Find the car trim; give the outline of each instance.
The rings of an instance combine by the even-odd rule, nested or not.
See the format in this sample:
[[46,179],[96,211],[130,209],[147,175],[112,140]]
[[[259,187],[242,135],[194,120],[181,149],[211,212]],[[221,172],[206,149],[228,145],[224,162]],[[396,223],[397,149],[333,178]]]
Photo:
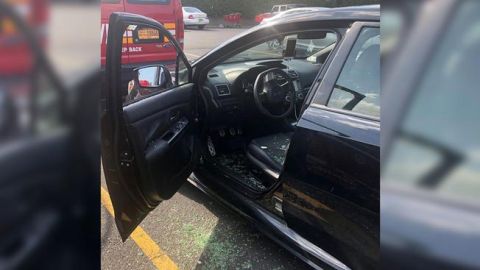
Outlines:
[[357,117],[362,118],[373,121],[380,122],[380,118],[378,117],[368,115],[351,111],[335,108],[331,107],[327,107],[327,106],[314,103],[313,103],[309,106],[316,108],[324,110],[342,114]]
[[303,249],[317,257],[332,267],[336,269],[351,269],[342,263],[334,257],[327,252],[320,248],[301,236],[291,229],[287,227],[287,225],[281,222],[276,218],[274,218],[271,214],[264,210],[260,208],[256,209],[262,214],[264,218],[268,221],[280,231],[284,233],[287,237],[299,244]]

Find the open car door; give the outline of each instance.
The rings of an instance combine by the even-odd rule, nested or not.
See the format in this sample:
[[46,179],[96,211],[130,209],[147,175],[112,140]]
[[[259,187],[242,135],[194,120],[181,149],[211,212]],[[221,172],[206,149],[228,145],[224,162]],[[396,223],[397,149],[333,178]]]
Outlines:
[[[196,128],[197,119],[196,100],[190,66],[179,45],[170,33],[157,21],[142,16],[125,13],[114,13],[110,16],[106,57],[105,84],[102,90],[102,114],[101,118],[102,158],[106,181],[114,209],[116,225],[124,242],[144,217],[162,201],[171,198],[187,179],[198,159]],[[177,51],[177,59],[171,63],[150,63],[146,66],[131,67],[128,62],[128,56],[135,53],[154,54],[164,48],[174,46]],[[143,42],[154,46],[139,47]]]

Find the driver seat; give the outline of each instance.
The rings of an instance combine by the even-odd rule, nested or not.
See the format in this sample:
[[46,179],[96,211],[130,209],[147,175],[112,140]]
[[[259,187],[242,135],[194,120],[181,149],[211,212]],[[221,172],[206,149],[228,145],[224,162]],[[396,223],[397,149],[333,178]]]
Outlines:
[[279,133],[259,138],[252,139],[247,148],[246,155],[250,162],[256,166],[256,167],[272,177],[278,179],[283,168],[290,142],[293,132],[289,132],[285,133]]

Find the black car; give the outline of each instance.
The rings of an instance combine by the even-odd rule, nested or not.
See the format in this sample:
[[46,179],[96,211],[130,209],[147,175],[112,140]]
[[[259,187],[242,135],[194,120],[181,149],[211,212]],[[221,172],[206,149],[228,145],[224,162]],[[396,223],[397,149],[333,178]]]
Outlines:
[[[379,6],[364,7],[339,8],[289,16],[265,26],[257,26],[226,42],[190,65],[177,42],[161,24],[149,18],[125,13],[115,13],[110,16],[105,81],[101,96],[102,159],[108,188],[114,208],[116,225],[124,241],[136,227],[159,203],[172,197],[187,180],[201,190],[231,207],[256,225],[260,230],[314,268],[355,269],[372,269],[379,265],[379,233],[380,79],[379,75],[380,55]],[[137,68],[135,77],[122,79],[122,49],[143,42],[157,43],[160,50],[164,41],[177,48],[178,56],[175,66],[153,65]],[[148,94],[130,99],[123,83],[124,79],[151,89]],[[273,48],[267,44],[272,40],[282,40],[283,45]]]
[[478,74],[480,57],[480,1],[435,0],[431,1],[382,1],[382,12],[382,51],[383,108],[389,109],[382,111],[382,123],[381,238],[381,267],[387,269],[480,269],[480,205],[479,201],[480,181],[480,128],[478,124],[480,92],[478,87],[480,80]]

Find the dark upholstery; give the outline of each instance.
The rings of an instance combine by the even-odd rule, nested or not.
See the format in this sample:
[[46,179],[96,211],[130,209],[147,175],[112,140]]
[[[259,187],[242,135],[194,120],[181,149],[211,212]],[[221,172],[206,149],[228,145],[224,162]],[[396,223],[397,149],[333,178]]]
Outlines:
[[274,177],[278,177],[282,169],[284,164],[292,133],[279,133],[259,138],[253,139],[250,143],[247,148],[247,156],[252,163],[257,167],[262,170]]

